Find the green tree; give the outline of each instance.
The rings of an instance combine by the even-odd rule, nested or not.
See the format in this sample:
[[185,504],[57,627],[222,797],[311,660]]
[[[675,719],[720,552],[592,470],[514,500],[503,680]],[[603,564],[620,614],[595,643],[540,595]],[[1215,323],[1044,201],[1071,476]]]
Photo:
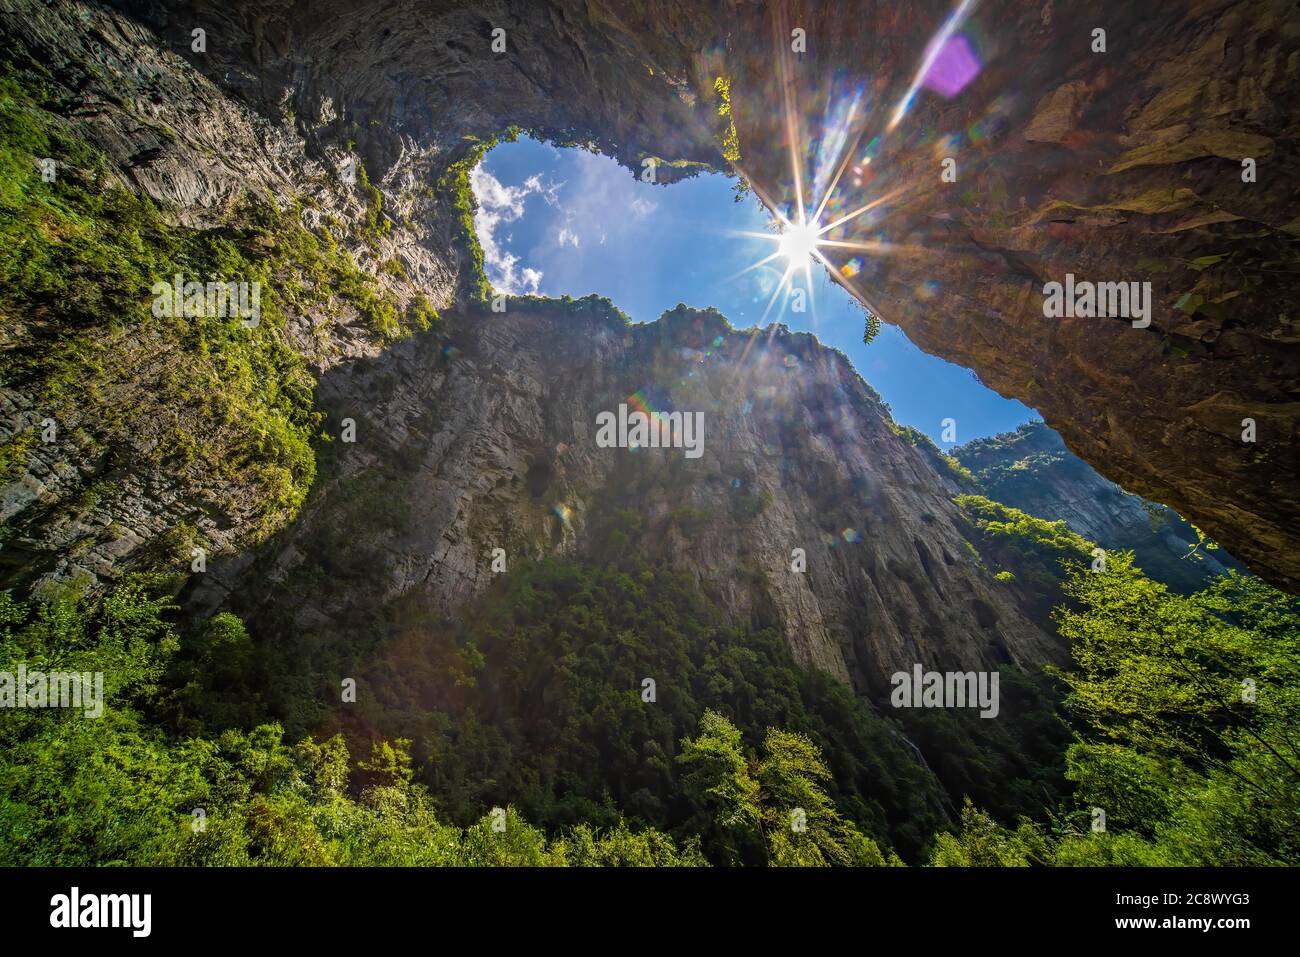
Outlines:
[[876,844],[839,815],[825,788],[831,776],[816,745],[805,735],[773,728],[768,730],[764,743],[765,756],[757,770],[764,831],[771,864],[778,866],[882,866],[885,860]]
[[728,719],[712,710],[706,710],[700,719],[698,736],[683,739],[677,761],[685,770],[682,780],[683,791],[704,809],[704,818],[693,822],[701,832],[714,834],[728,864],[753,863],[762,850],[760,831],[763,814],[759,806],[760,787],[752,774],[744,751],[740,732]]
[[1060,630],[1071,642],[1077,667],[1061,674],[1070,690],[1067,702],[1082,726],[1082,739],[1068,750],[1069,777],[1078,783],[1081,802],[1106,810],[1108,828],[1125,828],[1155,842],[1163,856],[1176,863],[1201,865],[1296,863],[1300,857],[1300,705],[1300,602],[1251,577],[1230,573],[1199,592],[1184,597],[1143,576],[1127,553],[1110,553],[1104,574],[1078,569],[1065,586],[1078,607],[1059,611]]
[[1041,830],[1029,820],[1023,819],[1018,829],[1014,830],[1001,826],[987,813],[974,807],[968,798],[963,805],[959,831],[955,834],[940,832],[937,836],[930,862],[932,866],[949,867],[1020,867],[1047,862],[1050,856],[1049,845]]

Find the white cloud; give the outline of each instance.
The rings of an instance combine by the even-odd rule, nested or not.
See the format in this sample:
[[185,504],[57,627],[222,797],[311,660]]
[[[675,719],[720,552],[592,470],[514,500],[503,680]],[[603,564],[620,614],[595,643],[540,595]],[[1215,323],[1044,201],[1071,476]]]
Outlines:
[[544,273],[531,267],[519,268],[519,258],[505,250],[497,239],[495,231],[499,225],[516,221],[523,215],[525,199],[531,194],[547,192],[538,175],[533,175],[520,187],[505,186],[479,164],[470,172],[470,183],[478,205],[475,215],[475,229],[484,254],[484,263],[488,278],[494,288],[509,294],[537,293]]
[[[573,291],[563,287],[584,275],[585,261],[608,262],[611,255],[618,259],[645,237],[647,231],[664,212],[652,189],[608,158],[580,151],[564,150],[565,164],[553,169],[548,166],[506,185],[480,166],[471,173],[471,184],[478,202],[475,223],[483,251],[487,276],[495,289],[512,294],[540,293],[544,275],[550,292]],[[511,232],[518,234],[516,243],[510,241]],[[587,280],[579,282],[585,292]],[[565,179],[552,180],[557,173]]]
[[556,183],[552,183],[546,186],[542,190],[542,195],[547,204],[555,208],[559,209],[559,200],[558,195],[560,188],[566,184],[566,180]]
[[639,219],[649,215],[658,207],[655,201],[646,199],[641,197],[634,197],[629,204],[629,210],[634,217]]

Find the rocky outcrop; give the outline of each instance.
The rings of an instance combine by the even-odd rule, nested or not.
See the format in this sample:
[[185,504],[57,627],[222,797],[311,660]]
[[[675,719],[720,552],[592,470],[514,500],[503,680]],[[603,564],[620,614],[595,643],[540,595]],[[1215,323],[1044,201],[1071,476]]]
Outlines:
[[[967,542],[968,525],[924,454],[897,435],[879,400],[838,353],[781,327],[737,332],[717,314],[680,309],[647,326],[630,326],[601,300],[569,304],[515,299],[505,314],[465,317],[441,349],[427,337],[401,345],[383,359],[326,375],[321,389],[333,423],[352,417],[359,425],[356,445],[342,446],[311,507],[261,554],[213,566],[190,597],[196,611],[231,603],[254,625],[287,614],[286,631],[345,630],[397,595],[424,588],[447,616],[490,585],[496,548],[507,563],[554,553],[590,559],[595,529],[623,512],[637,530],[627,543],[692,574],[730,622],[779,628],[798,659],[841,676],[866,694],[887,691],[889,674],[915,664],[966,671],[1013,661],[1029,669],[1064,654],[1058,640],[1018,611],[1015,593],[984,567]],[[598,448],[595,415],[620,406],[703,412],[703,455],[689,459],[681,449]]]
[[1066,521],[1076,533],[1108,550],[1132,550],[1137,564],[1149,576],[1185,592],[1199,590],[1212,578],[1224,574],[1230,569],[1242,570],[1240,563],[1211,541],[1201,541],[1194,528],[1173,511],[1130,494],[1108,481],[1067,449],[1060,437],[1042,422],[1031,422],[1010,433],[972,441],[953,449],[952,455],[976,477],[972,489],[996,501],[1044,519]]
[[[120,12],[94,4],[13,1],[0,5],[0,39],[5,67],[42,97],[42,119],[103,154],[103,175],[76,167],[79,157],[55,155],[59,177],[97,177],[95,189],[125,188],[151,201],[176,230],[229,236],[245,226],[251,200],[262,208],[282,207],[318,236],[327,224],[359,275],[402,311],[421,296],[437,309],[454,302],[464,253],[459,212],[426,189],[385,197],[383,228],[358,236],[373,208],[359,156],[349,178],[342,146],[310,152],[287,116],[257,113],[184,60],[167,38]],[[0,482],[0,586],[26,589],[57,580],[84,579],[95,589],[127,572],[188,555],[193,544],[213,554],[248,548],[286,520],[292,509],[268,508],[254,468],[212,469],[212,462],[168,454],[167,438],[178,431],[219,461],[230,448],[238,416],[213,414],[213,402],[192,393],[221,393],[221,380],[178,387],[187,365],[175,332],[134,322],[112,323],[149,298],[148,286],[122,289],[123,300],[76,332],[80,347],[110,367],[106,382],[75,381],[58,411],[51,406],[45,377],[6,374],[0,382],[0,442],[19,444],[21,469]],[[305,360],[298,387],[309,394],[316,376],[337,365],[380,355],[386,344],[353,304],[336,299],[282,309],[284,325],[271,334]],[[22,302],[22,289],[11,289],[11,302],[0,307],[0,345],[8,355],[30,353],[39,368],[73,335],[71,317],[80,303],[55,303],[47,316]],[[34,440],[46,420],[54,423],[57,441]],[[267,244],[275,239],[273,227],[257,238]]]
[[[389,2],[378,12],[354,1],[142,3],[121,4],[211,80],[267,117],[290,120],[315,156],[337,155],[351,140],[393,194],[415,185],[426,165],[441,166],[514,123],[560,141],[587,140],[636,170],[656,156],[663,182],[703,164],[723,166],[722,143],[739,148],[737,166],[771,207],[818,203],[842,156],[849,161],[821,222],[889,196],[872,212],[828,234],[869,248],[827,247],[825,254],[846,286],[926,350],[975,369],[987,386],[1038,408],[1071,448],[1113,482],[1178,510],[1276,584],[1300,588],[1297,330],[1288,303],[1296,301],[1300,166],[1294,109],[1300,89],[1300,33],[1290,0],[1085,5],[1019,0],[965,4],[953,74],[918,91],[900,117],[930,42],[954,8],[947,0],[899,4],[643,0],[556,0],[530,4]],[[1128,318],[1048,319],[1043,314],[1043,285],[1071,273],[1085,280],[1152,283],[1151,325],[1135,329]],[[189,52],[190,32],[207,29],[206,53]],[[717,79],[728,81],[730,116],[721,116]],[[941,178],[944,158],[956,160],[957,182]],[[798,176],[792,168],[788,130],[797,136]],[[1244,419],[1255,422],[1255,441],[1242,441]],[[505,51],[492,52],[496,29],[505,30]],[[804,52],[792,53],[794,29],[803,30]],[[1242,181],[1245,159],[1255,162],[1254,181]]]

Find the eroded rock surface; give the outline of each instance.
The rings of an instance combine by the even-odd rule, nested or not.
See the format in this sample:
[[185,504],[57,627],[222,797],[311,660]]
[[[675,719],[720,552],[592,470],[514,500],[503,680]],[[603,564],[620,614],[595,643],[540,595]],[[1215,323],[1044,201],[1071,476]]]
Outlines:
[[[554,554],[589,558],[596,528],[620,510],[631,511],[640,530],[628,543],[693,574],[731,623],[776,627],[798,657],[878,695],[888,689],[888,676],[917,662],[945,670],[987,669],[1012,661],[1029,668],[1065,654],[1060,641],[1020,612],[1015,588],[995,579],[968,542],[969,525],[926,455],[899,436],[878,398],[840,354],[782,328],[731,332],[718,314],[679,310],[645,326],[628,326],[597,300],[583,300],[575,308],[553,304],[466,318],[442,350],[427,339],[404,344],[383,359],[327,375],[321,390],[333,422],[355,416],[359,433],[302,517],[261,554],[211,568],[191,600],[198,611],[232,600],[249,621],[265,621],[275,606],[296,614],[289,631],[344,630],[392,598],[423,587],[446,616],[491,584],[493,549],[503,548],[508,562]],[[595,415],[622,405],[704,412],[704,454],[692,460],[680,449],[599,448]],[[806,571],[793,571],[795,548],[806,555]],[[386,376],[396,379],[395,389],[379,390]]]

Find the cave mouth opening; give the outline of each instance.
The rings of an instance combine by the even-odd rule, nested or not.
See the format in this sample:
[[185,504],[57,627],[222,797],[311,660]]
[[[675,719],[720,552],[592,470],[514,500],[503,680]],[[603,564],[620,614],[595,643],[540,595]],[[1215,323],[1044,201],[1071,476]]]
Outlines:
[[920,351],[897,327],[885,325],[870,343],[863,342],[864,309],[814,257],[815,230],[797,225],[778,227],[774,216],[735,178],[719,173],[702,173],[670,184],[650,183],[601,153],[523,136],[490,149],[469,176],[476,203],[475,226],[489,282],[495,291],[508,294],[582,298],[593,293],[607,297],[636,322],[649,322],[681,303],[700,309],[715,307],[738,329],[781,322],[793,330],[810,332],[845,355],[886,402],[896,422],[921,430],[946,450],[976,437],[1005,433],[1037,417],[1034,410],[989,390],[968,370]]

